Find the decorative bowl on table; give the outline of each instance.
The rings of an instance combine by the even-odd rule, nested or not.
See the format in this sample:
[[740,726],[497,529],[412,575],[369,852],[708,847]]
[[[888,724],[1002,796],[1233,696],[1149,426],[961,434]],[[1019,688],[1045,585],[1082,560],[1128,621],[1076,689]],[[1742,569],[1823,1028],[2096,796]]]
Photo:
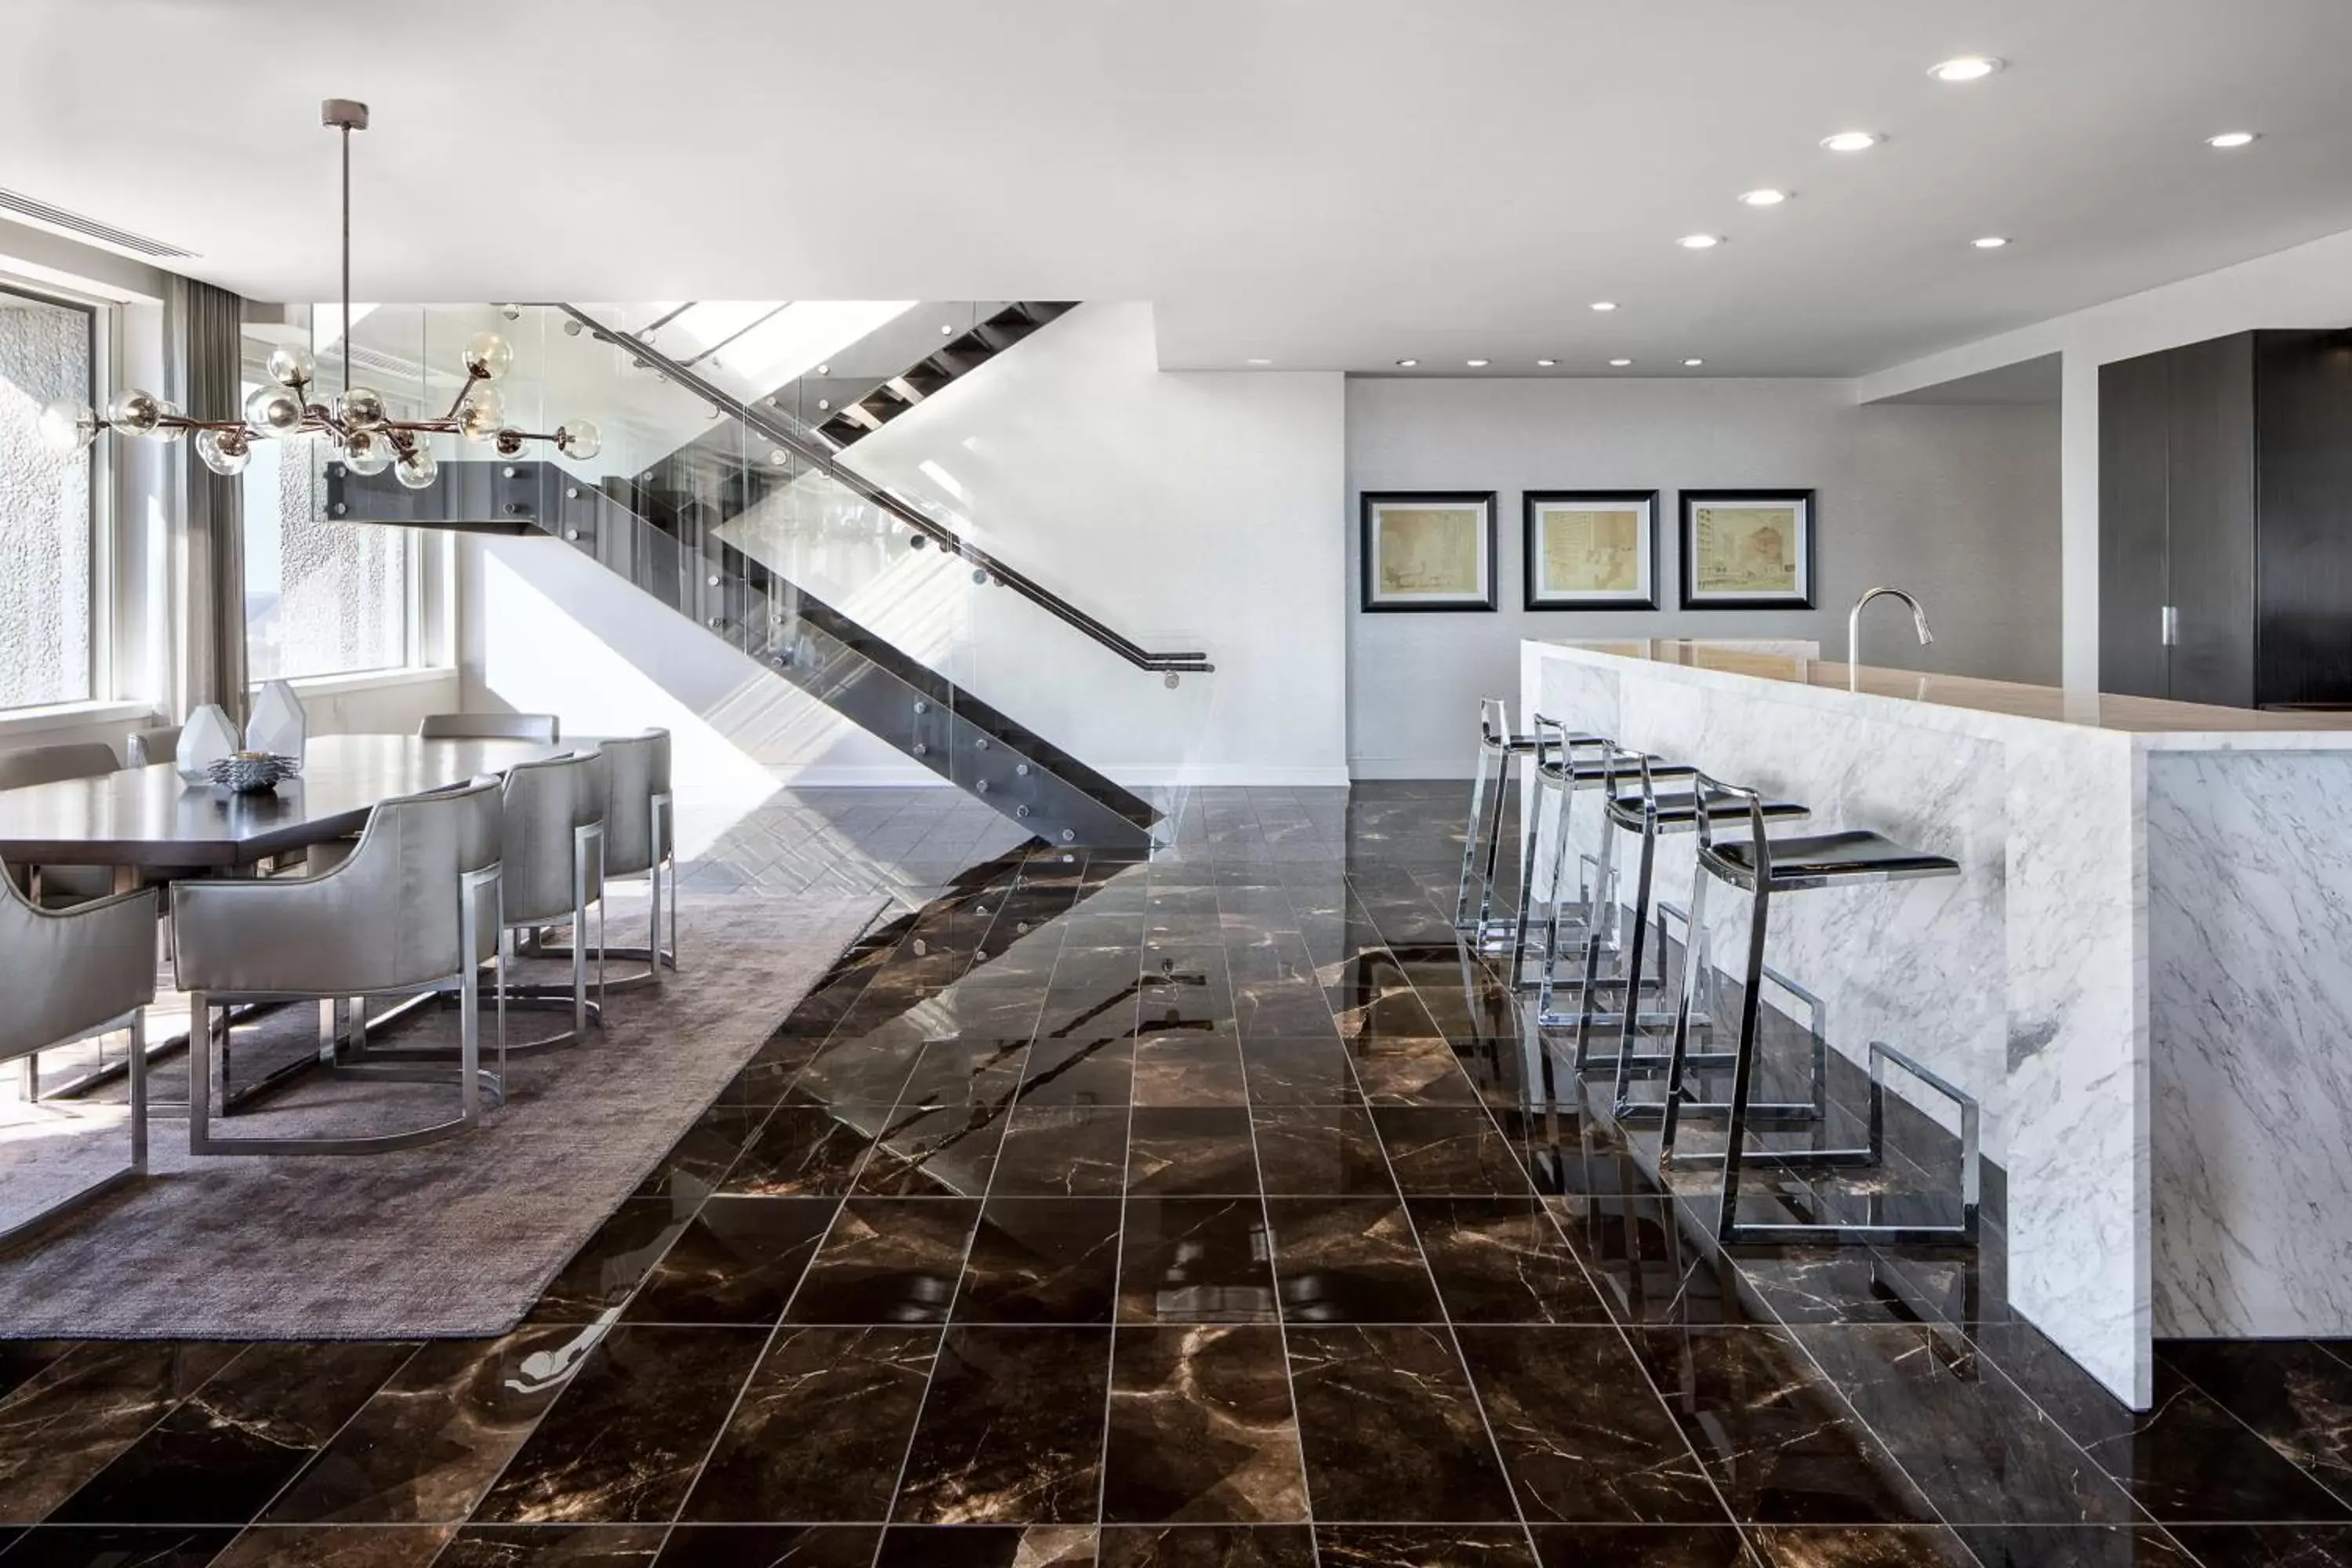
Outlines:
[[242,751],[210,763],[209,772],[213,782],[234,794],[245,795],[271,791],[283,780],[299,776],[301,765],[299,758],[260,752]]

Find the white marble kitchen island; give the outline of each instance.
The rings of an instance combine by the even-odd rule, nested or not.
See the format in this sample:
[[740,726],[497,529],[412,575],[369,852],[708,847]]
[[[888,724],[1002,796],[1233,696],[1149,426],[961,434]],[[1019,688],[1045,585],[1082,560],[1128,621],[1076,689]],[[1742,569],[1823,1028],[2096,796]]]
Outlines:
[[[1809,893],[1775,902],[1767,961],[1825,998],[1832,1046],[1859,1062],[1874,1037],[1896,1045],[1975,1094],[1984,1107],[1985,1152],[2007,1174],[2008,1294],[2013,1307],[2135,1408],[2151,1403],[2153,1338],[2352,1334],[2352,715],[2263,713],[1838,664],[1682,642],[1528,642],[1523,643],[1522,709],[1810,806],[1814,830],[1864,826],[1959,862],[1959,877]],[[1690,890],[1691,839],[1664,840],[1660,896],[1681,902]],[[1717,952],[1738,952],[1744,901],[1718,899],[1709,920]],[[1590,847],[1596,814],[1585,811],[1576,837]]]

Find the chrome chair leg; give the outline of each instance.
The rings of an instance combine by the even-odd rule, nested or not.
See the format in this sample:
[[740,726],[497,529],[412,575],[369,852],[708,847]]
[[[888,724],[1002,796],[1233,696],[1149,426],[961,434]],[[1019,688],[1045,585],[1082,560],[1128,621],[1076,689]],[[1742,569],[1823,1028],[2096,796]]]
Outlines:
[[1474,774],[1454,924],[1458,931],[1471,930],[1470,917],[1474,875],[1483,819],[1489,750],[1482,739],[1478,751]]

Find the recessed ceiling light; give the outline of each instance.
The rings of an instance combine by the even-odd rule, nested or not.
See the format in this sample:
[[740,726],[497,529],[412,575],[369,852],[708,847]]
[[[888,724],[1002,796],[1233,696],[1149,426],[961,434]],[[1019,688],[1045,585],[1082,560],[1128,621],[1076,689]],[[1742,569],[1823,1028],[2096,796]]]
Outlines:
[[1738,199],[1743,204],[1757,207],[1768,207],[1780,205],[1789,200],[1790,193],[1784,190],[1766,187],[1748,191],[1741,194]]
[[1634,362],[1629,358],[1614,358],[1607,362],[1613,367],[1621,368],[1632,365]]
[[1847,131],[1835,133],[1823,139],[1820,145],[1828,150],[1840,153],[1855,153],[1867,150],[1878,144],[1884,139],[1876,133],[1860,131]]
[[1418,366],[1419,361],[1413,358],[1404,358],[1395,361],[1396,365],[1402,368],[1412,368]]
[[2208,146],[2225,150],[2245,146],[2258,139],[2259,133],[2242,131],[2234,131],[2220,133],[2206,139]]
[[1590,308],[1593,310],[1604,312],[1612,311],[1618,309],[1617,303],[1611,300],[1599,300],[1591,303]]
[[1928,70],[1931,77],[1941,81],[1958,83],[1980,79],[2003,68],[2005,62],[1994,57],[1983,56],[1962,56],[1938,63]]
[[1704,249],[1715,247],[1722,243],[1722,237],[1703,233],[1683,236],[1675,243],[1683,247],[1692,249]]
[[2007,237],[1999,236],[1986,236],[1975,239],[1970,242],[1973,247],[1980,249],[1996,249],[2007,247],[2011,242]]
[[1253,357],[1247,360],[1247,363],[1253,366],[1269,366],[1274,363],[1271,359]]
[[1681,363],[1685,367],[1696,368],[1703,365],[1705,362],[1701,357],[1686,357]]
[[1492,363],[1486,358],[1471,358],[1465,361],[1466,366],[1470,368],[1486,368]]
[[1538,367],[1547,368],[1555,367],[1558,363],[1556,359],[1550,358],[1539,358],[1536,362]]

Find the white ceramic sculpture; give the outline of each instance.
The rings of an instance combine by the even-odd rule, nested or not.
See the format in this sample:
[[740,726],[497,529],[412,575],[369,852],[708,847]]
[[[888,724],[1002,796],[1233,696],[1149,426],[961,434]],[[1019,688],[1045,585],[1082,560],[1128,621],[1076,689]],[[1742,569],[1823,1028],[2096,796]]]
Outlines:
[[175,770],[183,781],[190,783],[210,783],[212,764],[231,756],[240,748],[236,731],[219,705],[205,705],[192,713],[184,723],[174,756]]
[[307,734],[307,713],[299,699],[289,682],[278,679],[264,686],[256,700],[246,733],[246,750],[300,760],[303,756]]

